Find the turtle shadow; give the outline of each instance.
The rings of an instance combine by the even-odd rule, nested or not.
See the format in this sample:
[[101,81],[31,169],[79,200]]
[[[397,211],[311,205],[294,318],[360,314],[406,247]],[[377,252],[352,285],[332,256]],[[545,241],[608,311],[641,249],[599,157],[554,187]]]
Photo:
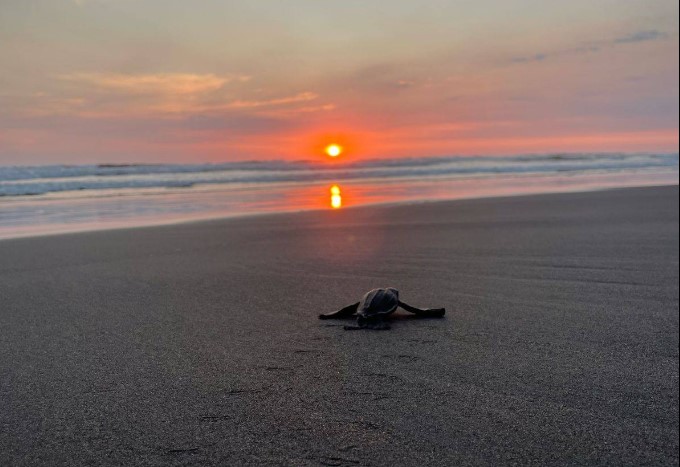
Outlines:
[[438,320],[445,319],[445,316],[436,316],[438,317],[430,316],[421,316],[412,314],[398,313],[394,313],[386,320],[391,321],[411,321],[434,320]]
[[[418,321],[440,320],[445,319],[445,316],[423,316],[411,314],[398,313],[394,313],[373,324],[360,326],[356,325],[340,324],[324,324],[328,327],[342,327],[346,330],[368,330],[379,331],[390,330],[392,324],[412,323]],[[340,317],[333,319],[342,322],[357,322],[357,315],[351,315],[353,316]]]

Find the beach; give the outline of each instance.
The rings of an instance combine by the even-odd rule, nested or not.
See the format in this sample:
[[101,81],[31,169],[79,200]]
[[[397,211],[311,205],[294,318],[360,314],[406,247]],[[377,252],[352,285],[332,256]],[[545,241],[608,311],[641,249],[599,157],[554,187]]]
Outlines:
[[[673,186],[362,207],[266,215],[161,226],[1,240],[0,249],[0,465],[442,465],[557,464],[678,465],[678,187]],[[404,301],[419,307],[447,307],[444,319],[417,319],[399,310],[389,331],[343,331],[344,320],[320,321],[316,316],[355,302],[370,288],[397,287]]]

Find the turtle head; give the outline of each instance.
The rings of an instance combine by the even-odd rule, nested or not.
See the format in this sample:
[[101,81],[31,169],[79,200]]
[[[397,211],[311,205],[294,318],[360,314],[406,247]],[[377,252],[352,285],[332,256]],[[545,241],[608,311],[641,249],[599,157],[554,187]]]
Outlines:
[[371,316],[357,315],[357,327],[361,329],[366,329],[385,330],[391,327],[384,321],[382,316]]
[[383,320],[382,316],[371,316],[367,317],[363,315],[357,315],[357,327],[362,329],[385,330],[390,329],[390,326]]

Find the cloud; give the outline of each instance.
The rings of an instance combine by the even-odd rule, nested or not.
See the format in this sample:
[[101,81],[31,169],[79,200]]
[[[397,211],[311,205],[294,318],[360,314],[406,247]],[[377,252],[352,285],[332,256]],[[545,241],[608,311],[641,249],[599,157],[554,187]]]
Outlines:
[[661,40],[665,39],[669,36],[667,33],[656,30],[646,30],[642,31],[639,31],[632,33],[626,35],[615,39],[612,42],[616,44],[623,44],[641,42]]
[[264,116],[277,117],[282,118],[299,116],[301,115],[320,112],[328,112],[336,109],[336,105],[331,103],[327,104],[311,106],[293,107],[277,107],[271,108],[258,112],[259,115]]
[[[78,98],[88,105],[64,105],[61,113],[80,115],[84,117],[101,117],[158,115],[165,116],[194,113],[204,108],[209,104],[222,103],[226,102],[225,88],[228,83],[241,83],[250,80],[247,76],[234,74],[228,75],[176,73],[134,74],[77,72],[57,76],[58,80],[66,85],[60,92],[61,96]],[[37,105],[44,104],[48,99],[41,99]]]
[[230,103],[227,107],[234,108],[251,108],[262,107],[277,106],[314,100],[318,98],[317,94],[310,92],[303,92],[296,95],[266,100],[253,101],[243,100],[237,100]]
[[[13,104],[17,114],[28,116],[71,115],[86,118],[153,118],[170,119],[183,118],[195,115],[235,115],[256,114],[283,117],[307,113],[331,110],[335,107],[329,103],[309,103],[318,99],[318,94],[310,91],[279,95],[271,93],[265,97],[247,98],[254,93],[242,85],[250,80],[249,76],[238,74],[217,75],[213,74],[169,73],[139,74],[77,72],[57,76],[58,91],[35,93]],[[257,96],[262,90],[255,90]]]
[[577,47],[555,51],[550,53],[544,52],[538,53],[531,55],[514,57],[510,59],[510,63],[520,63],[543,62],[549,59],[557,58],[565,56],[572,56],[597,52],[605,48],[634,43],[663,40],[669,37],[669,34],[656,30],[644,30],[627,34],[613,39],[588,43]]
[[529,56],[512,57],[511,62],[516,63],[539,62],[543,61],[550,55],[544,53],[540,53]]
[[241,75],[219,76],[212,74],[188,74],[176,73],[142,74],[80,73],[73,73],[59,76],[61,80],[83,83],[103,89],[132,94],[160,94],[191,95],[214,91],[218,90],[228,83],[234,81],[246,82],[250,77]]

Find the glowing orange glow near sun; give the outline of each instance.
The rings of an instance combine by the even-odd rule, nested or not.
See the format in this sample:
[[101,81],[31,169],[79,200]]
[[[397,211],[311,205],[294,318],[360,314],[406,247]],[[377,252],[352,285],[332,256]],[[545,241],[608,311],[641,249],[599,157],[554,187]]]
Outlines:
[[343,147],[337,144],[331,144],[327,146],[326,145],[325,151],[328,156],[334,158],[339,156],[343,151]]

